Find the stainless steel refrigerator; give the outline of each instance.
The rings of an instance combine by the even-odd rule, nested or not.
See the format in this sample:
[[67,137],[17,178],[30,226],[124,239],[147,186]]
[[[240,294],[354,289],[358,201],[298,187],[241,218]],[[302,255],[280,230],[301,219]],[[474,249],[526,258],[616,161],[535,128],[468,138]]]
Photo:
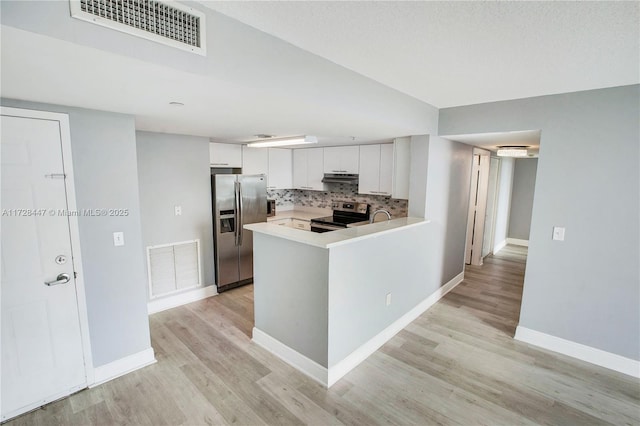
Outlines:
[[253,282],[253,232],[243,229],[243,225],[260,222],[266,222],[267,208],[266,179],[264,175],[213,174],[211,178],[212,186],[215,270],[216,282],[219,292]]

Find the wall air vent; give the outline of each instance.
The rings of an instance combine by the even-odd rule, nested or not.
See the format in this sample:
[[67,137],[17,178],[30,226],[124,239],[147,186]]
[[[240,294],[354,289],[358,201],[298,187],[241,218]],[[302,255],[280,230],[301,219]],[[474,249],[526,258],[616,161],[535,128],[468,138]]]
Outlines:
[[205,15],[201,12],[172,1],[134,0],[69,0],[71,12],[73,17],[134,35],[143,38],[202,55],[206,55],[206,48]]
[[201,286],[200,248],[199,240],[188,241],[147,247],[147,258],[150,294],[151,299],[182,291],[187,289]]

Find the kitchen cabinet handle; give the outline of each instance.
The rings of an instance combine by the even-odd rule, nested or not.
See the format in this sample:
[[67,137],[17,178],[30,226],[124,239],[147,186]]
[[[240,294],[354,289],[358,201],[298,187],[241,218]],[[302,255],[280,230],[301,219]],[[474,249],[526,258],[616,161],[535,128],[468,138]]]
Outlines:
[[211,163],[211,165],[229,165],[229,163]]

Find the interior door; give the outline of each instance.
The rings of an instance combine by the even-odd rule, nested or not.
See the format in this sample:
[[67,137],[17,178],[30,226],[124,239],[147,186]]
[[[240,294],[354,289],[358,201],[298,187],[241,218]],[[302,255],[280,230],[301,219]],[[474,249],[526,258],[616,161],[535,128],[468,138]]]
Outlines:
[[86,387],[87,382],[69,223],[65,183],[65,172],[62,159],[61,127],[59,121],[1,115],[1,229],[1,330],[0,334],[1,358],[1,415],[3,420],[17,415]]
[[[243,175],[238,177],[242,199],[241,226],[246,224],[262,222],[266,222],[266,185],[264,175],[247,176]],[[248,280],[253,277],[253,236],[252,232],[241,228],[240,263],[239,267],[240,281]]]
[[497,188],[499,164],[499,159],[493,157],[490,159],[489,176],[489,180],[487,194],[483,244],[482,249],[482,259],[488,255],[491,254],[493,247],[495,216],[495,209],[497,197]]
[[482,249],[484,230],[489,172],[489,164],[490,158],[487,151],[481,151],[487,154],[474,154],[473,160],[472,177],[470,196],[467,231],[467,238],[465,254],[465,264],[482,265]]

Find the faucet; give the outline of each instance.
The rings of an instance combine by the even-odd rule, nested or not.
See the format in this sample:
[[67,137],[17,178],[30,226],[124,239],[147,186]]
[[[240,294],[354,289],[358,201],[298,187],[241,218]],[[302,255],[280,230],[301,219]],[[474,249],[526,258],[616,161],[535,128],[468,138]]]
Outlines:
[[387,215],[387,220],[391,220],[391,215],[388,211],[383,209],[380,209],[373,212],[370,217],[370,224],[374,222],[375,216],[379,213],[383,213]]

